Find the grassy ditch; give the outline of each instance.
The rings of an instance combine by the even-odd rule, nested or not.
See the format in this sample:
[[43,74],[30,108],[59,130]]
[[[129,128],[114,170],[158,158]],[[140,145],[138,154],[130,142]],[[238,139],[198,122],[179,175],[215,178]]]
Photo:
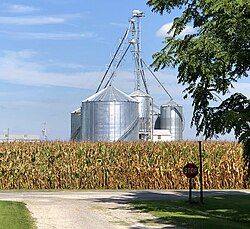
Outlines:
[[145,212],[149,212],[157,218],[154,220],[150,220],[151,222],[146,223],[169,223],[186,228],[200,228],[204,229],[215,228],[233,228],[240,228],[244,229],[250,228],[250,195],[235,195],[233,196],[221,196],[207,197],[205,200],[205,204],[203,205],[197,202],[190,205],[186,200],[178,200],[174,201],[170,200],[150,201],[135,201],[131,204],[135,207],[133,208],[139,209]]
[[33,220],[29,212],[24,203],[19,202],[5,201],[0,201],[0,228],[3,229],[31,229],[35,228],[35,225]]

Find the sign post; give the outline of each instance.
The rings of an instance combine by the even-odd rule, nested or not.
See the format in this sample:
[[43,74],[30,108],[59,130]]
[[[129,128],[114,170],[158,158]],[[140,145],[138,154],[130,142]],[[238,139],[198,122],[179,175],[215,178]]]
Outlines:
[[189,163],[185,165],[183,169],[183,172],[189,180],[189,203],[193,202],[192,201],[192,180],[198,173],[198,167],[193,163]]
[[202,145],[201,143],[203,142],[199,141],[199,150],[200,166],[200,175],[199,173],[200,177],[200,202],[203,204],[204,203],[203,198],[203,183],[202,179],[203,175],[202,172],[203,174],[202,161]]
[[194,178],[189,178],[189,203],[193,202],[192,201],[192,179]]

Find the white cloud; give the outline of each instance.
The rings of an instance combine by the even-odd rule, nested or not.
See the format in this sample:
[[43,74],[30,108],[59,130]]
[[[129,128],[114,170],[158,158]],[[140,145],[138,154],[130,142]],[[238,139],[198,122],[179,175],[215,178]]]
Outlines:
[[0,18],[0,24],[20,25],[37,25],[56,24],[61,24],[66,22],[67,18],[62,16],[36,16],[18,17],[11,17],[3,16],[1,17]]
[[15,5],[7,5],[7,12],[14,13],[31,13],[38,10],[37,8],[31,6],[18,4],[13,4]]
[[16,32],[4,31],[0,31],[0,34],[4,34],[12,37],[18,39],[29,39],[48,40],[73,40],[85,38],[90,38],[94,37],[94,34],[90,32],[82,33],[49,33],[31,32]]
[[60,61],[52,60],[54,59],[51,59],[47,60],[47,63],[43,63],[48,67],[54,67],[64,69],[70,69],[74,70],[85,69],[86,67],[86,66],[82,64],[72,63],[61,63]]
[[[156,36],[159,37],[164,38],[169,36],[170,37],[174,35],[173,30],[170,34],[169,31],[171,28],[173,24],[172,22],[165,24],[156,32]],[[180,36],[184,36],[188,34],[192,34],[195,30],[190,26],[186,26],[186,28],[181,32]]]
[[101,77],[99,72],[91,72],[71,74],[56,73],[52,72],[48,72],[44,65],[32,61],[32,57],[27,55],[30,51],[24,51],[20,52],[5,52],[4,56],[0,58],[0,80],[8,82],[17,84],[30,85],[42,86],[43,85],[58,86],[62,86],[80,88],[90,88],[95,86],[98,77]]
[[[0,59],[0,80],[16,84],[31,85],[41,86],[45,85],[56,86],[61,86],[77,88],[90,89],[95,90],[102,79],[105,69],[102,71],[94,71],[82,72],[81,69],[77,72],[71,73],[64,73],[52,72],[50,69],[51,65],[51,61],[48,60],[48,63],[39,63],[34,61],[37,53],[30,50],[26,50],[17,52],[9,51],[5,51]],[[115,85],[125,92],[129,93],[133,91],[134,87],[135,77],[133,71],[125,71],[119,70],[116,74],[115,81]],[[166,87],[174,97],[176,96],[180,97],[181,87],[175,83],[176,81],[175,76],[169,74],[157,73],[159,79],[165,82],[167,81]],[[149,89],[156,95],[164,92],[158,85],[154,79],[146,72],[147,81],[150,86]],[[69,64],[65,63],[64,68],[70,67],[68,68],[77,67],[72,65],[72,63]],[[167,95],[163,98],[167,99]]]
[[[50,62],[41,64],[34,61],[34,57],[38,54],[29,50],[25,50],[18,52],[6,51],[2,57],[0,57],[0,80],[6,82],[17,84],[27,85],[34,86],[60,86],[76,88],[89,89],[95,90],[97,87],[104,73],[103,71],[78,72],[74,73],[62,73],[54,72],[50,70]],[[127,83],[129,78],[134,73],[124,72],[120,72],[118,77],[121,77],[123,85]],[[72,64],[69,64],[69,69],[72,68]],[[67,62],[64,66],[64,68],[67,68]]]
[[8,51],[3,51],[5,57],[7,57],[13,59],[29,59],[35,56],[36,54],[37,56],[37,52],[36,52],[32,50],[25,50],[19,51],[13,52],[15,51],[10,51],[6,50]]

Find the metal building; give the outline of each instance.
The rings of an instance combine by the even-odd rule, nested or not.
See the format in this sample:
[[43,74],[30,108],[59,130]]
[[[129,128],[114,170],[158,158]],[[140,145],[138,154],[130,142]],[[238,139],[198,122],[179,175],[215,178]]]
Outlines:
[[71,140],[80,141],[81,139],[81,130],[82,132],[81,127],[81,108],[76,109],[75,111],[71,112]]
[[183,138],[184,121],[183,114],[183,107],[179,105],[175,102],[172,99],[170,102],[165,105],[161,105],[161,111],[160,129],[165,129],[170,130],[171,136],[171,140],[182,140]]
[[22,134],[17,135],[19,134],[2,134],[4,135],[0,135],[0,142],[8,142],[25,141],[30,142],[41,141],[41,139],[39,135],[34,135],[24,134],[20,135]]
[[114,141],[123,140],[127,141],[132,140],[137,140],[139,135],[138,133],[139,119],[138,102],[126,94],[116,88],[112,86],[109,86],[83,101],[81,110],[82,114],[82,135],[81,137],[83,141]]
[[148,94],[139,89],[130,94],[130,96],[139,102],[139,138],[142,139],[146,140],[151,139],[152,135],[152,114],[153,98]]

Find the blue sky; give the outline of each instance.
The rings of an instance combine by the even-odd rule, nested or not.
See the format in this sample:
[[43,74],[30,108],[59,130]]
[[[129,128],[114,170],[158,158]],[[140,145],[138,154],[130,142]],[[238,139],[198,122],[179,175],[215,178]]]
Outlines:
[[[0,134],[9,128],[11,134],[36,134],[41,135],[42,123],[47,122],[48,136],[51,140],[57,139],[68,140],[70,136],[70,112],[79,107],[82,100],[94,93],[111,58],[127,26],[132,10],[139,9],[145,13],[142,23],[142,53],[144,60],[148,63],[152,62],[152,54],[161,48],[164,35],[170,26],[175,14],[162,16],[151,12],[145,1],[86,0],[82,1],[78,0],[2,0],[0,4],[0,124]],[[192,110],[191,101],[182,99],[182,87],[176,83],[176,71],[172,69],[167,69],[156,74],[178,103],[183,105],[186,119],[186,126],[183,138],[195,139],[195,131],[189,128],[190,119]],[[129,94],[133,91],[134,80],[131,54],[128,53],[116,77],[116,86]],[[159,105],[168,101],[168,98],[151,77],[148,81],[150,85],[150,90],[155,99],[155,103]],[[236,89],[249,94],[250,84],[246,81],[237,85]],[[185,32],[190,32],[192,28],[187,28]]]

